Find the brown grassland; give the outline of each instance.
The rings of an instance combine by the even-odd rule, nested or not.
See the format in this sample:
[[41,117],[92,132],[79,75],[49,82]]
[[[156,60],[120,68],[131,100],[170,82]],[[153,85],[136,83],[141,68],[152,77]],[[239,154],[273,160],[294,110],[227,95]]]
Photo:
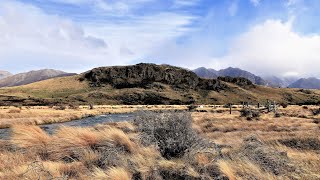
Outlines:
[[178,106],[172,105],[168,106],[160,105],[151,106],[145,105],[132,106],[128,105],[95,105],[91,110],[89,106],[81,106],[71,107],[62,105],[62,106],[49,107],[45,106],[30,106],[18,107],[0,106],[0,128],[7,128],[14,124],[28,124],[39,125],[57,123],[62,122],[66,122],[70,121],[84,118],[90,116],[94,116],[104,114],[111,114],[128,113],[143,109],[152,110],[180,109],[186,109],[186,106]]
[[[11,126],[12,132],[10,140],[0,140],[0,179],[116,179],[120,180],[131,179],[271,179],[320,179],[320,124],[319,107],[313,106],[290,106],[286,108],[279,108],[277,115],[272,112],[268,113],[261,113],[260,117],[248,119],[240,116],[240,107],[234,107],[231,116],[227,108],[212,106],[206,106],[191,113],[186,112],[162,113],[140,112],[134,121],[104,124],[89,128],[63,127],[59,128],[52,136],[33,124],[42,124],[47,119],[58,119],[51,122],[82,117],[87,114],[116,113],[130,112],[143,108],[131,106],[125,107],[101,106],[90,110],[86,107],[74,109],[57,110],[53,108],[44,107],[32,108],[22,107],[21,110],[17,108],[0,108],[0,122],[2,127]],[[155,110],[165,108],[160,106],[145,106],[144,109],[151,109]],[[170,108],[181,109],[186,109],[186,106],[170,106]]]

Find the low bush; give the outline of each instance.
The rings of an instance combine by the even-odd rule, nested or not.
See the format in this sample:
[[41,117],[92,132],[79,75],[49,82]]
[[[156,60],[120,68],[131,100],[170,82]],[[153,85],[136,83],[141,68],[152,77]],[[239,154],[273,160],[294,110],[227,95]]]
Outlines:
[[240,111],[240,116],[242,117],[246,117],[248,121],[249,120],[252,120],[254,118],[258,119],[260,116],[260,112],[256,110],[253,110],[249,108],[245,108],[241,110]]
[[134,124],[138,127],[138,131],[140,131],[142,135],[142,139],[145,144],[153,144],[157,146],[163,157],[167,159],[182,157],[188,149],[193,147],[199,143],[203,141],[196,133],[192,128],[192,118],[190,113],[165,113],[143,112],[139,112],[135,120],[134,119]]
[[288,106],[288,104],[283,102],[284,103],[280,103],[280,106],[284,107],[282,108],[287,108]]
[[320,114],[320,108],[316,109],[311,109],[312,114],[315,116]]
[[276,112],[274,116],[277,118],[281,117],[281,114],[277,112]]
[[58,110],[65,110],[66,108],[66,106],[62,105],[58,106],[57,106],[53,109]]
[[193,111],[193,110],[197,109],[198,106],[194,105],[191,105],[187,106],[189,111]]

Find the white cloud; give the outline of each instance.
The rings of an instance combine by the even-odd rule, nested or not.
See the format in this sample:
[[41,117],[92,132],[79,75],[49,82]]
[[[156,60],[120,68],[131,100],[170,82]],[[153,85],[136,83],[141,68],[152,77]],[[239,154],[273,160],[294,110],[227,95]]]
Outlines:
[[[132,16],[120,21],[106,21],[98,24],[81,22],[75,22],[64,17],[49,15],[34,6],[12,1],[1,1],[0,6],[0,69],[13,69],[16,71],[27,70],[47,67],[75,71],[79,72],[93,67],[100,66],[128,64],[134,60],[141,58],[150,51],[192,30],[186,27],[194,21],[194,17],[181,14],[161,12],[150,16]],[[137,1],[148,1],[146,0],[134,0]],[[73,0],[75,4],[77,0]]]
[[225,57],[216,59],[216,62],[219,61],[221,66],[234,66],[243,68],[254,72],[255,73],[264,75],[269,74],[281,75],[294,74],[304,76],[320,76],[318,68],[320,67],[320,34],[306,35],[302,35],[294,32],[292,25],[292,21],[282,22],[279,20],[268,20],[253,27],[247,32],[236,38],[232,44],[228,54]]

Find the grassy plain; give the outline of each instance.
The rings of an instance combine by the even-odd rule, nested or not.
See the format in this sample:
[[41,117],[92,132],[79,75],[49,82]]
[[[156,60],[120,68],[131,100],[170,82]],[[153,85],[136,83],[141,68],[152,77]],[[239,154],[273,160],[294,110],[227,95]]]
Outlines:
[[[276,117],[274,113],[261,113],[260,118],[248,120],[240,115],[240,107],[234,107],[231,116],[228,109],[221,106],[205,106],[197,110],[203,112],[192,112],[192,128],[200,138],[216,143],[221,152],[217,153],[212,146],[195,144],[187,148],[183,155],[169,158],[157,146],[144,142],[149,136],[142,136],[146,131],[137,124],[127,122],[104,124],[89,128],[62,127],[51,136],[35,125],[12,125],[13,134],[9,140],[0,141],[0,170],[0,179],[51,179],[55,178],[66,179],[133,179],[137,178],[148,179],[177,179],[181,178],[198,179],[212,179],[216,178],[235,179],[320,179],[320,157],[320,116],[316,113],[319,107],[313,106],[290,106],[286,108],[280,108]],[[5,117],[23,121],[23,116],[35,117],[39,118],[43,112],[50,114],[60,113],[61,117],[74,111],[82,114],[95,112],[100,113],[121,113],[143,108],[148,109],[162,109],[166,106],[133,107],[115,106],[104,106],[90,110],[86,107],[81,107],[77,110],[53,110],[47,107],[42,109],[22,108],[21,112],[9,113],[10,109],[1,109],[1,119]],[[181,123],[167,129],[167,133],[175,132],[178,134],[185,130],[178,125],[188,126]],[[178,122],[188,116],[169,116],[169,120]],[[157,120],[161,121],[166,115],[154,114],[149,121]],[[196,141],[193,136],[183,132],[187,137],[179,137],[187,141]],[[169,108],[186,109],[186,106],[171,106]],[[163,121],[161,127],[167,127],[168,121]],[[175,146],[169,143],[166,147]],[[182,144],[186,142],[177,141]]]

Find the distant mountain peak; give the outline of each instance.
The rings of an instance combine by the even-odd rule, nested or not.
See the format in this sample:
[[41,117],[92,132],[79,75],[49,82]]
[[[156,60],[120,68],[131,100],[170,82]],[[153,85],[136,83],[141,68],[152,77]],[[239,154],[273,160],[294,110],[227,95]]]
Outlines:
[[10,72],[6,71],[0,70],[0,79],[2,79],[12,75]]
[[243,70],[239,68],[229,67],[225,69],[220,69],[222,70],[217,71],[213,69],[209,69],[202,67],[198,68],[193,71],[199,76],[205,78],[216,78],[220,76],[223,77],[229,76],[230,77],[240,77],[245,78],[249,80],[255,84],[260,85],[266,85],[266,83],[262,78],[251,73],[247,71]]
[[8,76],[0,80],[0,87],[7,87],[23,85],[28,84],[35,82],[57,77],[65,76],[76,75],[72,73],[67,73],[63,71],[51,69],[42,69],[40,70],[34,70],[27,72],[14,75]]
[[295,88],[312,89],[320,89],[320,79],[314,77],[311,77],[307,78],[303,78],[299,79],[288,86],[291,88]]

